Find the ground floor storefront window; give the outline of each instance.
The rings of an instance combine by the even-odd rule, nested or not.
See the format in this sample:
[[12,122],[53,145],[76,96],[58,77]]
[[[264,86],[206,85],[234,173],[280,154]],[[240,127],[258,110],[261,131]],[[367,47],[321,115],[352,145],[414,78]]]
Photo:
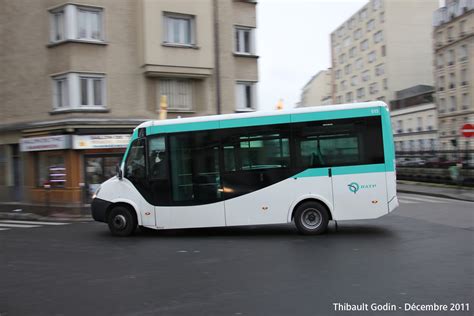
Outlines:
[[64,154],[60,153],[54,153],[45,152],[41,153],[38,153],[36,161],[37,179],[37,183],[35,184],[39,187],[42,187],[49,184],[51,188],[64,188],[66,185],[66,180],[67,174]]

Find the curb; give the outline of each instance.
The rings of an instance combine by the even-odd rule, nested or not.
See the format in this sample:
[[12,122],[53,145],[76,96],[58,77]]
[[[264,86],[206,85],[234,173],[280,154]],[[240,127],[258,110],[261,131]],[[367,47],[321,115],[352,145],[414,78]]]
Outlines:
[[402,193],[406,193],[422,195],[437,197],[450,199],[455,200],[463,201],[468,202],[474,202],[474,200],[460,197],[454,197],[450,195],[443,194],[437,193],[423,192],[417,191],[413,191],[401,189],[397,189],[397,192]]
[[60,216],[58,213],[58,216],[41,216],[36,214],[30,213],[22,213],[4,212],[0,212],[0,219],[28,220],[33,221],[40,221],[61,222],[65,221],[74,222],[92,222],[93,220],[91,216],[77,216],[73,217],[69,216]]

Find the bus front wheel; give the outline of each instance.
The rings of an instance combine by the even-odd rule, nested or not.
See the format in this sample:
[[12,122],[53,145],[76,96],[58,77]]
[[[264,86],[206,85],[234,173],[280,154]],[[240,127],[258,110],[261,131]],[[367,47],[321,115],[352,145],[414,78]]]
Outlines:
[[322,234],[326,232],[329,220],[329,215],[327,210],[325,206],[318,202],[314,201],[309,201],[303,203],[297,207],[294,214],[294,218],[295,224],[300,233],[306,235],[315,235]]
[[118,236],[128,236],[132,234],[135,230],[137,226],[137,221],[130,210],[123,206],[115,206],[111,211],[108,218],[108,225],[110,230],[113,235]]

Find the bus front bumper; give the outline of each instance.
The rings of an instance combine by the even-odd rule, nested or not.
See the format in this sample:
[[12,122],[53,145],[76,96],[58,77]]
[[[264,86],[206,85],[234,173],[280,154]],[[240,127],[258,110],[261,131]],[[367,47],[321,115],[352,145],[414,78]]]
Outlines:
[[102,222],[106,222],[106,214],[107,210],[111,204],[111,202],[103,200],[98,198],[94,198],[92,201],[91,206],[91,211],[93,219],[96,221]]

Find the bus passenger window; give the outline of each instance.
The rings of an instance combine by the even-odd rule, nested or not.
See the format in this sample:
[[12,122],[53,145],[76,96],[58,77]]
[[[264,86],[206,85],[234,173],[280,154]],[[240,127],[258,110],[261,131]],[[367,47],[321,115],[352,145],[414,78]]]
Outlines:
[[161,137],[151,138],[149,141],[149,160],[150,172],[151,178],[158,179],[163,179],[167,178],[168,173],[167,162],[167,153],[165,147],[165,139],[162,135]]

